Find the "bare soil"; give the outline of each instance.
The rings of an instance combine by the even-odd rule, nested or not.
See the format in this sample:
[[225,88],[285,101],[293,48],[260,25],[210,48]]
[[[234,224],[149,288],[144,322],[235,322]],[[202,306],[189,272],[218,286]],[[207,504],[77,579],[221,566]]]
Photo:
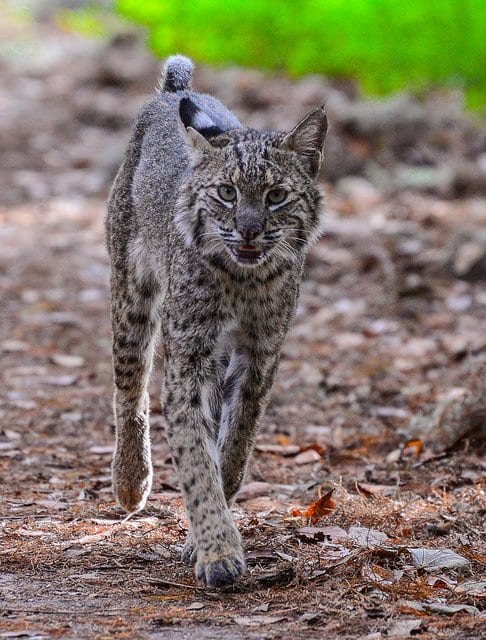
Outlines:
[[[286,343],[274,392],[235,512],[245,542],[249,571],[237,586],[216,592],[202,587],[179,558],[187,526],[163,430],[158,395],[161,374],[156,366],[151,390],[155,478],[147,509],[128,520],[113,500],[110,483],[113,430],[107,259],[103,243],[102,224],[105,193],[128,135],[128,123],[148,92],[147,79],[157,65],[137,49],[139,71],[122,82],[108,62],[119,43],[104,48],[40,25],[27,35],[15,32],[12,43],[28,38],[31,47],[61,52],[35,69],[34,61],[4,60],[0,72],[9,102],[2,128],[7,151],[1,162],[4,205],[0,211],[1,354],[0,409],[1,546],[0,551],[0,638],[286,638],[431,638],[478,639],[485,636],[486,559],[484,473],[486,302],[484,255],[486,208],[481,182],[463,182],[459,194],[455,174],[444,192],[438,183],[400,184],[388,189],[365,172],[374,161],[395,175],[417,145],[405,143],[402,151],[378,141],[376,132],[335,128],[333,144],[356,153],[365,165],[322,175],[328,198],[324,236],[309,256],[295,327]],[[363,115],[371,105],[318,78],[297,85],[273,77],[271,97],[264,76],[248,72],[202,70],[196,81],[235,107],[243,120],[259,126],[288,126],[315,98],[302,98],[302,85],[325,93],[338,92]],[[463,114],[456,114],[455,126],[439,125],[455,141],[441,151],[440,164],[452,167],[463,161],[481,171],[483,127]],[[418,103],[428,131],[438,131],[423,103]],[[88,96],[97,108],[89,115]]]

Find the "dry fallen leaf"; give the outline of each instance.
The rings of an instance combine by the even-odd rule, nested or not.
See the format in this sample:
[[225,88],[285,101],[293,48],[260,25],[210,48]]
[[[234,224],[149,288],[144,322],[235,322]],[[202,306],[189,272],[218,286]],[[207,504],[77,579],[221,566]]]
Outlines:
[[113,531],[111,530],[106,531],[94,534],[90,534],[66,541],[61,544],[62,548],[65,549],[71,546],[79,544],[86,544],[95,543],[105,539],[113,535]]
[[454,587],[454,592],[460,594],[466,594],[472,597],[482,599],[486,599],[486,581],[469,581],[459,584]]
[[114,450],[114,444],[110,444],[112,445],[93,445],[89,448],[89,452],[92,453],[100,455],[109,454],[113,454]]
[[270,571],[259,575],[257,578],[259,585],[265,588],[269,588],[278,586],[280,587],[289,585],[295,577],[295,568],[291,565],[282,569]]
[[5,340],[0,343],[0,350],[6,353],[24,352],[29,350],[30,346],[28,343],[22,341],[16,340]]
[[243,485],[237,495],[237,501],[240,502],[259,497],[263,496],[268,495],[272,492],[273,485],[266,482],[255,481]]
[[359,546],[367,548],[373,548],[380,547],[388,543],[389,538],[386,533],[373,529],[362,527],[354,526],[349,529],[348,536]]
[[46,640],[46,635],[43,634],[37,631],[21,630],[23,631],[11,631],[0,633],[0,638],[29,638],[29,640]]
[[257,615],[252,616],[235,616],[233,619],[236,624],[241,626],[252,627],[258,627],[263,625],[267,625],[276,623],[286,619],[284,616],[278,616]]
[[362,569],[362,575],[370,581],[378,585],[391,585],[403,576],[403,572],[399,571],[393,571],[376,564],[367,565],[365,564]]
[[413,456],[418,457],[423,450],[423,442],[419,439],[414,439],[407,441],[403,447],[402,454],[406,456]]
[[413,601],[408,601],[403,604],[422,613],[436,613],[446,615],[453,615],[461,612],[468,613],[472,615],[477,615],[480,613],[478,608],[470,605],[460,604],[451,604],[451,605],[440,603],[433,603]]
[[255,450],[262,453],[267,453],[279,455],[284,456],[292,456],[296,454],[300,451],[300,447],[296,445],[290,445],[272,444],[268,443],[266,444],[262,443],[255,446]]
[[[386,636],[392,638],[406,638],[412,635],[412,631],[413,632],[419,632],[422,627],[424,620],[420,618],[413,619],[409,619],[399,620],[393,622],[391,627],[386,631]],[[384,638],[381,634],[377,637]]]
[[371,498],[378,496],[390,496],[394,495],[397,491],[397,487],[393,486],[377,484],[371,484],[359,482],[356,486],[359,492],[365,496]]
[[385,459],[386,463],[388,464],[392,464],[399,461],[400,459],[402,454],[402,450],[397,448],[388,453]]
[[61,387],[74,385],[78,381],[79,377],[74,375],[64,375],[62,376],[47,376],[43,378],[43,382],[48,385],[57,386]]
[[331,542],[342,541],[347,539],[348,535],[345,530],[337,526],[316,527],[310,526],[298,528],[298,535],[305,540],[316,542],[323,542],[327,539]]
[[315,443],[301,447],[300,452],[301,453],[302,453],[309,450],[313,450],[315,451],[321,456],[325,454],[327,450],[326,446],[316,443]]
[[312,463],[321,460],[321,456],[316,450],[312,449],[307,449],[296,455],[294,460],[295,464],[300,465]]
[[51,355],[49,359],[55,364],[63,367],[70,368],[74,368],[82,366],[85,362],[83,357],[76,355],[66,354],[60,353],[56,353]]
[[426,580],[427,584],[436,589],[454,589],[456,582],[448,577],[444,575],[429,575]]
[[334,509],[335,505],[334,501],[331,498],[334,492],[334,489],[332,489],[323,496],[309,506],[303,513],[303,517],[308,518],[314,523],[318,521],[322,517],[327,515]]
[[412,562],[415,567],[423,569],[430,572],[446,568],[451,569],[470,568],[470,561],[449,549],[407,548],[412,558]]

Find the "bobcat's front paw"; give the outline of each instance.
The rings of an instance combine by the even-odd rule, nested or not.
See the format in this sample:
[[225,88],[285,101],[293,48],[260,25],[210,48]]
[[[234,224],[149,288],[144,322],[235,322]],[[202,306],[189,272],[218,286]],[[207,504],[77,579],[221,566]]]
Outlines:
[[117,500],[121,507],[132,513],[143,509],[150,493],[152,482],[152,466],[149,460],[145,457],[141,459],[133,457],[127,461],[120,456],[116,455],[113,462],[112,476],[113,480],[113,489]]
[[230,533],[229,538],[220,543],[217,542],[218,537],[225,537],[217,534],[215,535],[216,542],[213,541],[205,550],[203,544],[198,545],[197,554],[196,575],[199,580],[211,587],[221,587],[232,584],[245,572],[245,565],[244,554],[239,533],[236,529]]
[[198,579],[209,586],[214,587],[221,587],[233,584],[245,571],[245,562],[243,557],[243,553],[237,553],[219,556],[212,560],[206,560],[198,561],[196,567],[196,574]]

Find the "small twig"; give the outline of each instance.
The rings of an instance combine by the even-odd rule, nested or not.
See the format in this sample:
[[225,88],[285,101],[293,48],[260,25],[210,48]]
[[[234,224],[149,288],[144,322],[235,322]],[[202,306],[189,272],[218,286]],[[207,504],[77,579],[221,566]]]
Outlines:
[[73,615],[77,616],[96,615],[102,616],[109,615],[118,615],[122,612],[126,614],[127,612],[127,608],[105,609],[93,611],[93,610],[88,611],[82,610],[68,610],[46,609],[30,609],[7,607],[0,607],[0,612],[8,614],[9,613],[39,614],[52,615]]

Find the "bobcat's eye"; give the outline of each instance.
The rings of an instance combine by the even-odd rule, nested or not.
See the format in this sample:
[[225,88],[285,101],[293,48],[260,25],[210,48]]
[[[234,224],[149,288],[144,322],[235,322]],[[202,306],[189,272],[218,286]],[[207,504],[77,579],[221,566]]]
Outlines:
[[222,200],[229,202],[235,201],[236,197],[236,192],[235,188],[231,185],[223,185],[218,188],[218,193]]
[[267,194],[267,200],[268,204],[280,204],[286,199],[287,195],[287,191],[282,188],[274,188],[269,190]]

